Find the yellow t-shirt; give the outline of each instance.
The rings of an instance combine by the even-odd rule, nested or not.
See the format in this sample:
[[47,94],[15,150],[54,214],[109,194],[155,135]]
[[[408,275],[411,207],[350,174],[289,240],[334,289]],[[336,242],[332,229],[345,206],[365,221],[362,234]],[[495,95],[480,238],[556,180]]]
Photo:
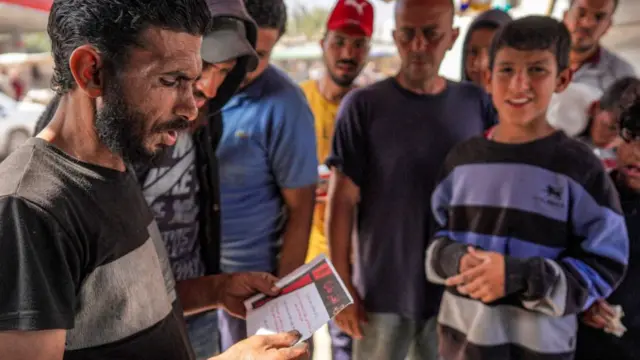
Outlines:
[[[319,91],[317,82],[314,80],[309,80],[300,84],[301,89],[303,90],[315,119],[315,125],[318,160],[320,164],[324,163],[329,155],[331,148],[331,142],[334,130],[339,103],[333,103],[326,100]],[[324,254],[328,255],[328,247],[327,240],[324,234],[325,203],[318,203],[315,208],[307,258],[307,262],[319,255]]]

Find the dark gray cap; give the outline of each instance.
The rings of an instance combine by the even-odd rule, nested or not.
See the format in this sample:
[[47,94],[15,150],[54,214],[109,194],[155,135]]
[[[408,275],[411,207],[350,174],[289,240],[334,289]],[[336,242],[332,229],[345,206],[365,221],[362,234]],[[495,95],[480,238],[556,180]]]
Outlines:
[[204,36],[201,51],[201,56],[204,61],[210,63],[217,63],[227,61],[236,58],[241,58],[246,65],[248,71],[254,70],[258,62],[258,57],[255,51],[255,47],[257,38],[257,25],[247,12],[243,0],[206,0],[207,5],[211,13],[212,21],[209,32]]
[[235,18],[227,17],[217,17],[212,20],[213,23],[209,32],[203,38],[201,50],[201,56],[204,61],[212,64],[224,62],[242,57],[246,57],[246,71],[254,71],[258,64],[258,56],[253,46],[248,40],[244,22]]
[[243,0],[206,0],[212,18],[208,33],[203,38],[203,43],[201,49],[201,56],[205,62],[210,63],[224,62],[235,58],[239,61],[223,82],[218,90],[216,97],[210,100],[208,104],[211,112],[218,112],[237,90],[247,73],[255,69],[258,62],[258,57],[255,51],[258,27],[247,11]]

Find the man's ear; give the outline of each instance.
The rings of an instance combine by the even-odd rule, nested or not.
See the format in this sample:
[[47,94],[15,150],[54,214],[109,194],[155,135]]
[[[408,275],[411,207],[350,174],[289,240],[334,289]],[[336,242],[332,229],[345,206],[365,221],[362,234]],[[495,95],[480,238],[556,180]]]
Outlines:
[[456,41],[459,36],[460,32],[459,28],[456,27],[452,29],[452,33],[450,45],[449,44],[448,50],[451,50],[453,47]]
[[573,75],[573,71],[568,67],[567,68],[560,72],[557,77],[556,82],[555,94],[556,93],[560,93],[562,92],[568,87],[572,80]]
[[96,98],[102,96],[103,92],[103,65],[101,57],[94,47],[86,44],[75,49],[70,56],[69,63],[70,69],[78,88],[92,98]]

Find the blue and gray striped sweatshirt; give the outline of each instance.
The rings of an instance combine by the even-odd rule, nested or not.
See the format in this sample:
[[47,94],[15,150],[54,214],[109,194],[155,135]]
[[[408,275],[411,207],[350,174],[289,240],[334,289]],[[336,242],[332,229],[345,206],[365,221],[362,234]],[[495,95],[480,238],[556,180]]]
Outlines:
[[486,304],[457,293],[455,288],[448,288],[444,293],[438,318],[441,354],[445,360],[473,360],[498,359],[539,360],[572,359],[575,349],[577,326],[577,314],[585,310],[598,298],[606,298],[624,277],[629,251],[628,238],[615,187],[600,162],[586,146],[559,131],[549,136],[526,144],[502,144],[483,138],[474,138],[455,147],[445,161],[443,176],[432,196],[432,208],[439,228],[426,253],[426,273],[431,282],[443,284],[445,279],[458,273],[460,260],[469,245],[505,255],[505,298]]

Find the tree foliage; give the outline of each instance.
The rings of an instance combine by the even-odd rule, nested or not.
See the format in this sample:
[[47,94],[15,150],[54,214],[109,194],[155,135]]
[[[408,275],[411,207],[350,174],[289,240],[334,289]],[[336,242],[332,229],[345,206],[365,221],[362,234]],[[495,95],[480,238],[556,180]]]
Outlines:
[[293,9],[289,17],[288,35],[298,36],[302,35],[310,40],[322,37],[331,10],[326,8],[305,6],[306,5],[300,5]]

